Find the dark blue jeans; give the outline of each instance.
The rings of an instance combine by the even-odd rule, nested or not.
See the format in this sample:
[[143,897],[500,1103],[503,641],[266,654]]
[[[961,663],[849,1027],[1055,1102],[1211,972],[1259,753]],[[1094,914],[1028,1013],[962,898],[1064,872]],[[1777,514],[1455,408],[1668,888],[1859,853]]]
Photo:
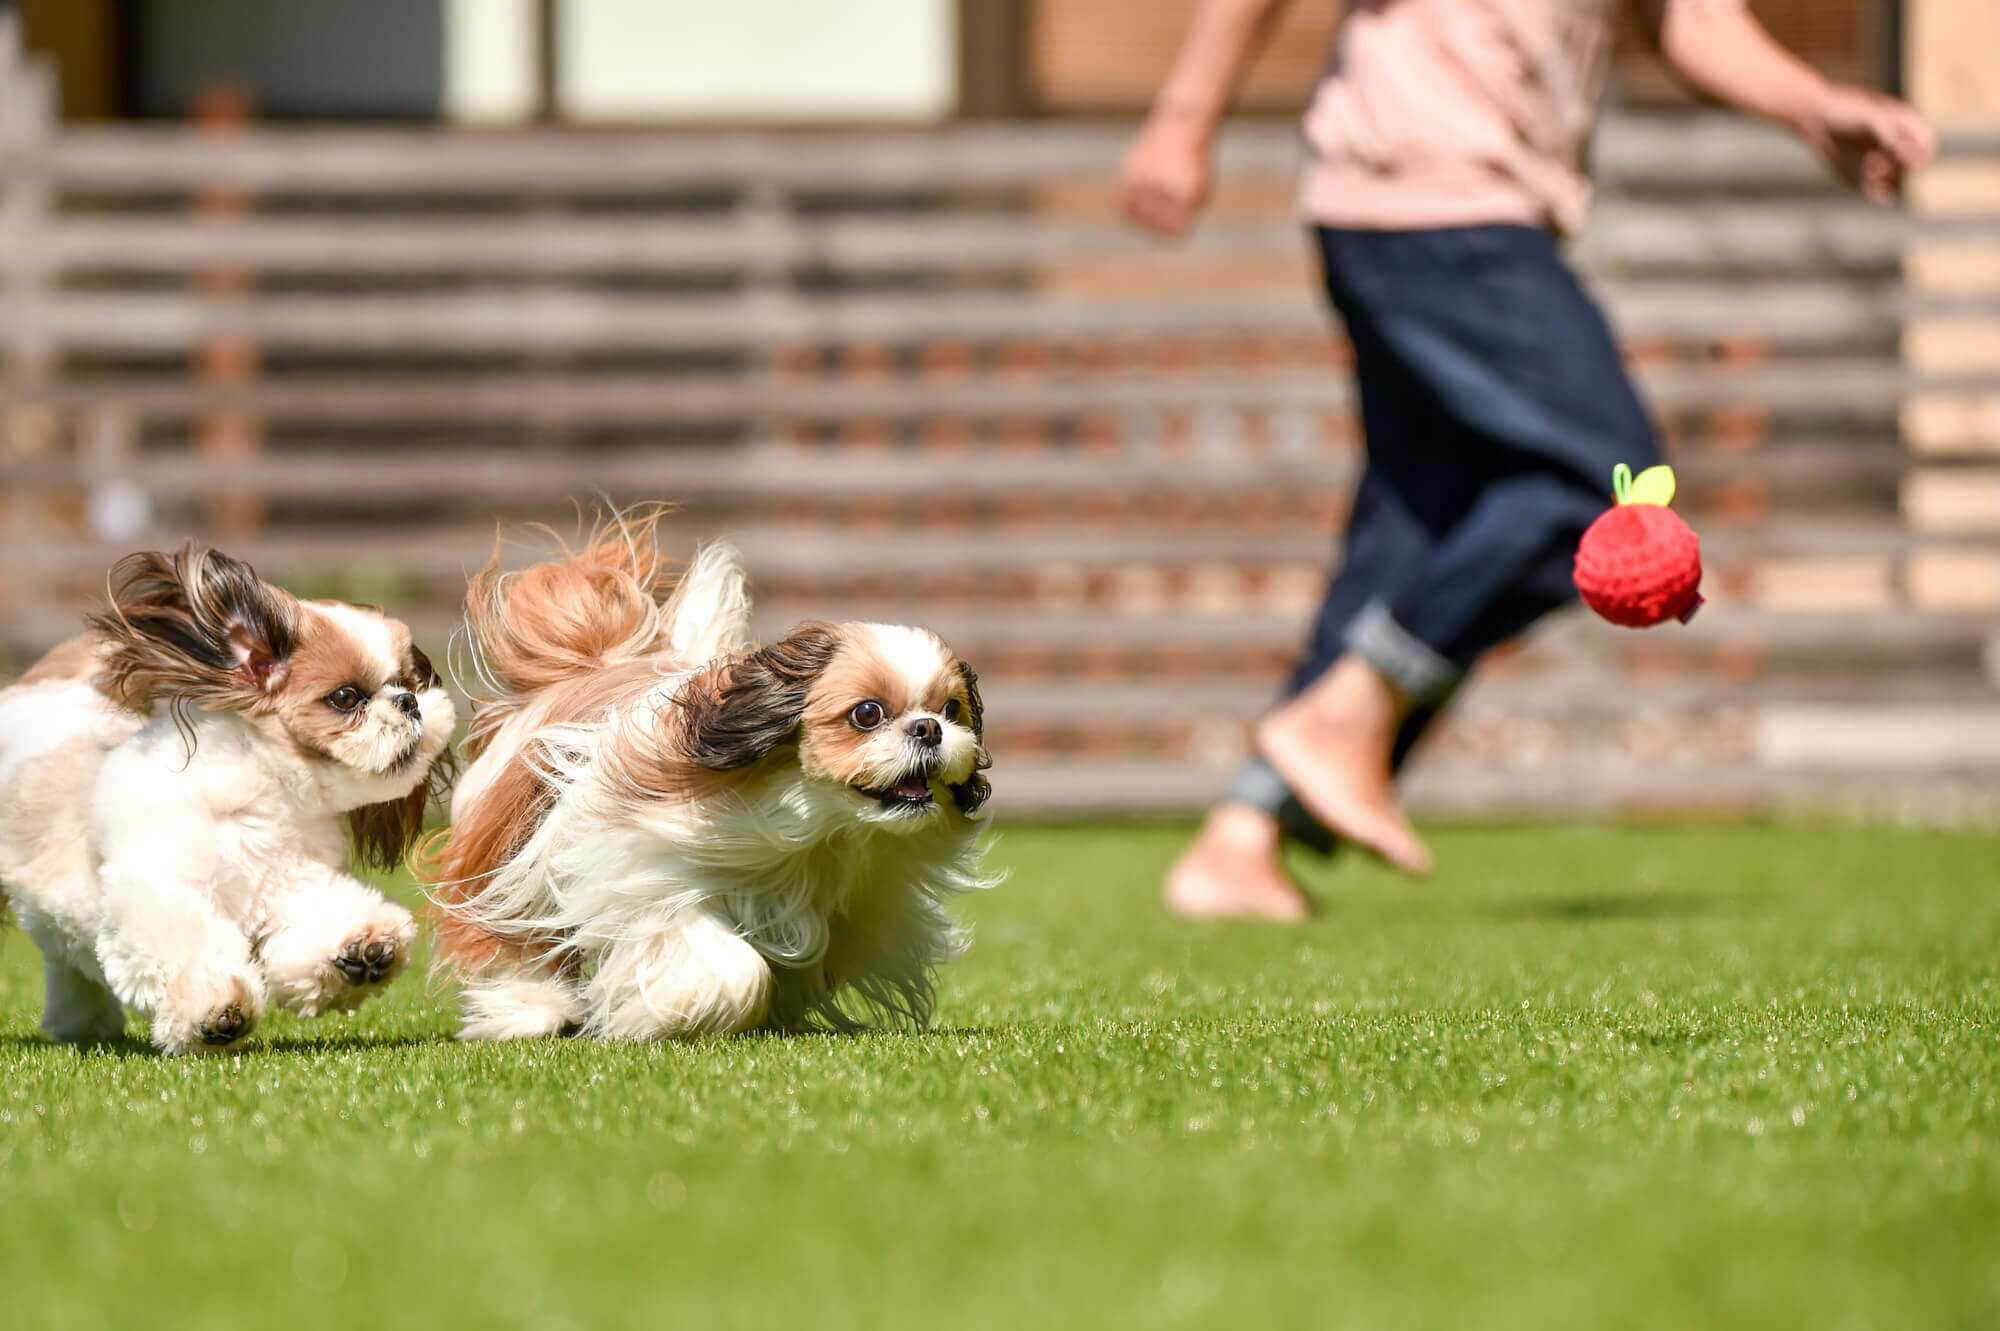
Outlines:
[[[1525,226],[1492,225],[1417,231],[1317,230],[1327,292],[1353,343],[1367,453],[1339,565],[1285,695],[1304,689],[1347,650],[1365,656],[1418,702],[1398,739],[1398,767],[1482,653],[1575,598],[1571,565],[1582,530],[1609,505],[1612,470],[1620,461],[1640,470],[1658,460],[1657,436],[1629,380],[1607,322],[1543,231]],[[1274,812],[1292,837],[1324,849],[1332,844],[1267,765],[1256,759],[1237,777],[1229,796]]]

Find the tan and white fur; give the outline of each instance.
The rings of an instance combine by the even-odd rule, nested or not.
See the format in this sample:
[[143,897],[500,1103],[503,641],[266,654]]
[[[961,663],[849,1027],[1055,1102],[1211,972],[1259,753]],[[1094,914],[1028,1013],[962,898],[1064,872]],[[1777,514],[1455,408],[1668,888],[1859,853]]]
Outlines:
[[222,553],[190,547],[175,554],[134,554],[112,570],[111,607],[0,694],[0,887],[45,958],[45,1032],[58,1041],[103,1041],[123,1034],[127,1006],[151,1017],[151,1040],[167,1053],[230,1049],[252,1033],[269,1003],[308,1016],[355,1007],[405,969],[416,928],[411,914],[347,871],[349,830],[362,854],[385,866],[399,861],[420,828],[430,779],[455,724],[453,705],[403,624],[372,610],[329,601],[302,602]]
[[965,944],[948,899],[992,882],[980,866],[987,765],[976,676],[932,632],[875,624],[807,624],[770,646],[753,648],[747,582],[732,551],[708,547],[675,583],[653,550],[650,527],[627,520],[580,552],[504,577],[492,565],[475,579],[468,598],[468,635],[482,683],[451,833],[437,861],[441,957],[464,978],[464,1038],[505,1039],[572,1033],[605,1038],[671,1038],[757,1029],[853,1029],[892,1020],[922,1025],[932,1013],[934,969]]

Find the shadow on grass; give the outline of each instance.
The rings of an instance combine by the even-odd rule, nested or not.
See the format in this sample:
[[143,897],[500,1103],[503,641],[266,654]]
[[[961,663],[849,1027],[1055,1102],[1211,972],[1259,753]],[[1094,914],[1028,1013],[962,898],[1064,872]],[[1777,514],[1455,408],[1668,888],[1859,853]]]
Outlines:
[[451,1034],[441,1033],[388,1035],[347,1034],[327,1036],[293,1035],[271,1037],[267,1040],[253,1039],[242,1052],[265,1051],[280,1054],[296,1054],[364,1049],[377,1050],[448,1046],[457,1043]]
[[1504,920],[1547,920],[1584,922],[1610,920],[1666,918],[1691,918],[1737,912],[1743,905],[1742,898],[1708,893],[1625,893],[1526,898],[1466,904],[1467,912]]
[[[214,1057],[294,1056],[351,1051],[452,1047],[459,1043],[450,1032],[391,1035],[346,1034],[322,1036],[306,1035],[254,1036],[236,1048]],[[919,1030],[904,1028],[856,1031],[807,1030],[790,1032],[759,1030],[728,1036],[704,1036],[691,1040],[658,1042],[694,1046],[755,1041],[810,1047],[816,1044],[893,1043],[916,1039],[988,1038],[1002,1033],[1009,1028],[980,1026],[935,1026]],[[143,1038],[126,1035],[115,1040],[63,1044],[38,1033],[0,1034],[0,1049],[36,1049],[121,1058],[172,1059]],[[501,1043],[524,1046],[644,1045],[650,1041],[601,1041],[568,1036],[553,1036],[532,1040]]]
[[752,1040],[788,1044],[811,1045],[817,1043],[895,1043],[932,1037],[951,1038],[987,1037],[1002,1033],[1009,1028],[972,1026],[929,1026],[918,1028],[902,1025],[892,1025],[881,1028],[848,1030],[814,1029],[790,1031],[758,1029],[733,1035],[696,1037],[701,1042],[723,1042]]
[[[691,1039],[639,1040],[600,1040],[572,1035],[548,1036],[528,1040],[491,1042],[489,1047],[587,1048],[595,1046],[634,1047],[657,1044],[687,1047],[724,1046],[746,1042],[768,1042],[781,1046],[812,1047],[820,1043],[847,1044],[866,1042],[894,1043],[920,1037],[964,1038],[993,1036],[999,1028],[966,1026],[932,1027],[921,1031],[902,1029],[845,1032],[824,1030],[790,1031],[754,1030],[731,1035],[703,1035]],[[293,1055],[363,1049],[374,1050],[451,1047],[461,1045],[453,1034],[444,1033],[371,1036],[360,1034],[317,1037],[306,1035],[271,1037],[267,1042],[254,1039],[240,1053],[267,1051],[274,1054]]]
[[0,1048],[25,1049],[41,1049],[126,1058],[138,1056],[158,1056],[158,1051],[146,1040],[133,1036],[122,1036],[113,1040],[67,1043],[57,1042],[40,1033],[0,1035]]
[[[386,1049],[434,1046],[454,1043],[450,1034],[370,1036],[362,1033],[321,1037],[303,1036],[252,1037],[242,1045],[219,1054],[188,1055],[214,1057],[243,1057],[261,1054],[297,1054],[317,1052],[336,1052],[353,1049]],[[0,1049],[36,1049],[123,1058],[155,1058],[165,1060],[174,1057],[161,1052],[147,1040],[130,1035],[107,1041],[59,1043],[39,1033],[0,1035]]]

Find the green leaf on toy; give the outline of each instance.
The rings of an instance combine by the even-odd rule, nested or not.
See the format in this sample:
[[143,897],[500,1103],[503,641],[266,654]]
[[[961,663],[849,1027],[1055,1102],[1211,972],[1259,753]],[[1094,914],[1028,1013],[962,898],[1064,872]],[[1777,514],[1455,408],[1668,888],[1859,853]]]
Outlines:
[[1676,492],[1676,479],[1670,466],[1658,465],[1644,470],[1631,482],[1625,502],[1670,506]]
[[1614,467],[1613,488],[1616,501],[1620,506],[1639,503],[1669,506],[1676,492],[1676,482],[1671,468],[1664,465],[1651,466],[1635,478],[1628,465],[1621,463]]

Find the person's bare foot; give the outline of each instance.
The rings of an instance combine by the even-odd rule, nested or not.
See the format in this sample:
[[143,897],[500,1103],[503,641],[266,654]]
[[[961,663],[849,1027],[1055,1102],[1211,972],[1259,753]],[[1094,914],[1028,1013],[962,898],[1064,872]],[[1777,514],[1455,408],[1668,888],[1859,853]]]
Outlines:
[[1421,876],[1431,870],[1432,858],[1396,802],[1390,758],[1404,707],[1396,691],[1370,663],[1351,654],[1340,659],[1305,692],[1267,716],[1257,727],[1257,747],[1302,803],[1325,827],[1407,872]]
[[1312,912],[1309,901],[1283,872],[1279,854],[1280,836],[1276,819],[1261,811],[1243,804],[1224,804],[1211,811],[1196,839],[1168,873],[1164,895],[1168,910],[1187,919],[1243,917],[1290,921],[1307,918]]

